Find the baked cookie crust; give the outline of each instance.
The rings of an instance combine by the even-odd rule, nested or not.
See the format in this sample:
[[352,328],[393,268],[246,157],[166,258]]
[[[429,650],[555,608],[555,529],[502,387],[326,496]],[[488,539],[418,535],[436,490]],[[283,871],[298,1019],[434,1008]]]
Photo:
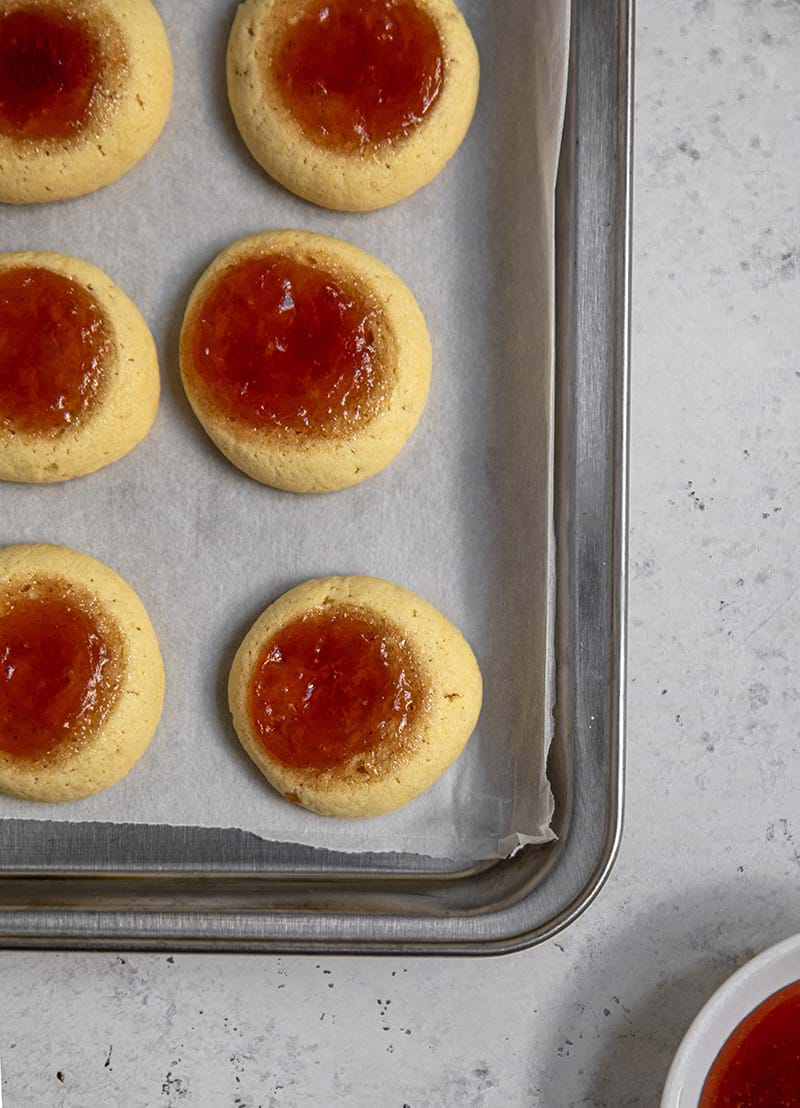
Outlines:
[[50,545],[19,545],[0,549],[0,611],[14,603],[15,596],[35,594],[37,589],[54,583],[94,616],[99,625],[109,628],[108,638],[114,649],[115,690],[103,718],[92,732],[55,746],[51,752],[33,759],[16,757],[0,747],[0,793],[38,802],[60,802],[91,796],[109,787],[125,776],[145,752],[153,736],[161,714],[164,691],[164,671],[157,638],[145,608],[132,587],[102,562],[68,548]]
[[[290,590],[266,609],[245,637],[232,663],[228,686],[229,704],[236,732],[246,752],[272,786],[291,801],[318,814],[343,818],[373,817],[398,809],[428,789],[457,760],[476,725],[482,703],[482,679],[475,655],[457,628],[432,606],[404,587],[376,578],[357,576],[313,579]],[[373,760],[365,773],[365,757],[355,756],[332,769],[309,769],[283,764],[265,747],[254,730],[249,709],[250,685],[264,647],[279,631],[303,617],[340,608],[355,609],[382,625],[394,630],[414,658],[420,696],[410,732],[402,744]]]
[[[296,492],[322,492],[338,490],[361,482],[381,471],[398,453],[418,423],[428,398],[432,357],[430,340],[422,312],[409,289],[392,271],[365,252],[338,239],[307,232],[288,230],[266,232],[238,240],[221,253],[201,277],[186,308],[181,338],[181,369],[184,387],[195,414],[216,446],[234,465],[259,482],[284,490]],[[374,306],[383,389],[380,406],[371,418],[346,434],[298,433],[278,427],[252,427],[220,411],[195,368],[191,347],[195,324],[207,298],[226,271],[247,259],[281,255],[328,272],[345,286],[356,285]]]
[[335,151],[312,140],[286,106],[273,75],[273,58],[287,26],[302,17],[313,0],[245,0],[237,11],[230,34],[227,58],[228,92],[233,115],[243,139],[253,157],[269,175],[293,193],[322,207],[349,212],[379,209],[406,198],[436,177],[460,146],[472,122],[478,95],[480,66],[477,49],[467,24],[453,0],[414,0],[434,21],[443,47],[444,77],[440,95],[418,125],[403,137],[384,141],[357,151]]
[[128,171],[148,152],[160,135],[169,113],[173,83],[172,56],[163,23],[151,0],[4,0],[3,15],[20,10],[52,10],[85,23],[100,52],[101,77],[93,93],[86,122],[70,137],[24,137],[0,132],[0,202],[24,204],[57,200],[86,194],[112,183]]
[[0,273],[10,269],[41,268],[66,277],[88,290],[105,317],[110,343],[103,371],[101,392],[91,410],[74,424],[56,433],[20,431],[4,422],[0,403],[0,480],[33,483],[57,482],[91,473],[123,457],[146,436],[155,418],[160,394],[160,379],[156,347],[144,318],[128,296],[98,267],[76,258],[45,252],[0,253]]

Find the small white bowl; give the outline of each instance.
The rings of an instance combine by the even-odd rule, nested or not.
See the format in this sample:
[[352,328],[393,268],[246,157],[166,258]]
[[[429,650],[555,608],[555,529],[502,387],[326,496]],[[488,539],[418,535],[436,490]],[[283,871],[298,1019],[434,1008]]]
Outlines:
[[709,1000],[692,1023],[676,1054],[669,1072],[661,1102],[661,1108],[697,1108],[706,1078],[719,1052],[733,1031],[761,1003],[776,992],[800,980],[800,934],[768,949],[733,974]]

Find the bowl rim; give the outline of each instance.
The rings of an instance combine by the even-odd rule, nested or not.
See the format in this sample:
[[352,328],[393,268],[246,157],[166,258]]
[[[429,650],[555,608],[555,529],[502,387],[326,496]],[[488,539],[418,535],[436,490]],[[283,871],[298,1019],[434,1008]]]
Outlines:
[[[748,1015],[777,991],[800,981],[800,934],[796,934],[768,948],[747,962],[725,980],[706,1002],[688,1028],[675,1054],[667,1076],[661,1101],[661,1108],[698,1108],[702,1086],[718,1054],[731,1034]],[[794,963],[795,969],[781,973],[786,962]]]

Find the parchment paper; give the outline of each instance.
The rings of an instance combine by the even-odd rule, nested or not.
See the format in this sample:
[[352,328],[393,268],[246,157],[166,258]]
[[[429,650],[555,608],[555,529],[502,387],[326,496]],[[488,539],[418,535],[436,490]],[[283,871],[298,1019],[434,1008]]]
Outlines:
[[[551,839],[552,799],[544,768],[551,733],[552,595],[551,459],[554,188],[564,104],[568,50],[569,0],[464,0],[462,6],[479,44],[483,74],[478,113],[462,150],[432,185],[394,208],[371,214],[332,214],[296,199],[268,179],[246,152],[230,116],[225,89],[225,45],[236,3],[220,0],[159,0],[176,61],[175,99],[167,129],[150,155],[121,181],[95,195],[54,205],[0,210],[0,248],[53,250],[82,257],[105,269],[141,307],[159,345],[164,389],[160,412],[150,436],[130,456],[96,475],[51,487],[0,486],[0,544],[43,541],[68,545],[102,559],[124,576],[141,595],[159,635],[167,671],[166,710],[152,747],[125,781],[97,797],[62,805],[37,805],[0,797],[0,817],[242,828],[266,838],[351,851],[400,851],[468,861],[506,854],[522,842]],[[209,443],[183,397],[177,366],[177,339],[187,296],[204,267],[230,241],[258,230],[285,227],[313,229],[350,240],[389,264],[413,289],[429,322],[434,351],[433,389],[421,426],[390,469],[361,487],[331,495],[304,497],[268,490],[239,473]],[[306,578],[335,573],[366,573],[398,581],[430,600],[461,628],[477,653],[485,679],[485,707],[477,730],[458,764],[429,792],[398,813],[370,821],[332,821],[296,809],[269,788],[242,752],[230,725],[224,688],[232,655],[252,620],[284,590]]]

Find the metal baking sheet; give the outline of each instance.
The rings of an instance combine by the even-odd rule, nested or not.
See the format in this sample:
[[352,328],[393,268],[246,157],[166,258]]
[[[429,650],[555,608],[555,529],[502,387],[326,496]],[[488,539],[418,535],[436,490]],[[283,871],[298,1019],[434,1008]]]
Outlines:
[[[212,62],[225,39],[237,0],[193,0],[191,22],[182,18],[181,0],[159,0],[175,56],[178,87],[170,123],[148,158],[112,187],[67,203],[4,209],[0,214],[1,246],[57,249],[89,259],[113,275],[140,306],[157,339],[164,390],[154,430],[132,454],[88,478],[46,488],[7,483],[0,490],[0,543],[54,541],[97,556],[123,575],[141,595],[159,635],[168,675],[164,711],[154,742],[132,773],[112,789],[83,800],[50,805],[0,798],[0,818],[237,828],[271,840],[344,851],[419,853],[464,864],[506,855],[520,843],[548,841],[553,806],[544,764],[552,730],[552,463],[554,199],[569,50],[569,0],[506,0],[500,5],[464,0],[482,57],[484,86],[473,125],[459,154],[429,187],[389,209],[371,213],[331,213],[300,200],[270,180],[252,160],[235,130],[222,87],[207,85]],[[263,227],[299,227],[344,237],[382,259],[410,284],[428,321],[434,353],[430,401],[419,427],[393,464],[369,482],[333,495],[290,496],[249,480],[219,455],[188,408],[177,374],[177,332],[188,291],[210,259],[231,240]],[[230,725],[224,686],[233,651],[256,616],[291,584],[332,573],[364,573],[397,581],[428,599],[459,626],[476,652],[484,675],[484,705],[476,731],[455,766],[409,806],[376,820],[329,820],[285,802],[243,754]],[[524,115],[528,127],[522,144],[517,123]]]
[[[29,821],[8,821],[3,830],[0,894],[0,942],[11,945],[315,951],[500,952],[535,943],[564,926],[587,904],[611,867],[621,824],[626,498],[627,345],[630,130],[630,8],[621,0],[589,0],[575,7],[568,113],[558,191],[557,266],[557,360],[555,508],[557,559],[556,727],[549,768],[555,799],[556,842],[523,848],[512,858],[460,869],[419,856],[378,854],[357,856],[269,842],[233,832],[100,825],[70,832],[70,825],[51,825],[32,839]],[[524,114],[514,125],[524,137]]]

